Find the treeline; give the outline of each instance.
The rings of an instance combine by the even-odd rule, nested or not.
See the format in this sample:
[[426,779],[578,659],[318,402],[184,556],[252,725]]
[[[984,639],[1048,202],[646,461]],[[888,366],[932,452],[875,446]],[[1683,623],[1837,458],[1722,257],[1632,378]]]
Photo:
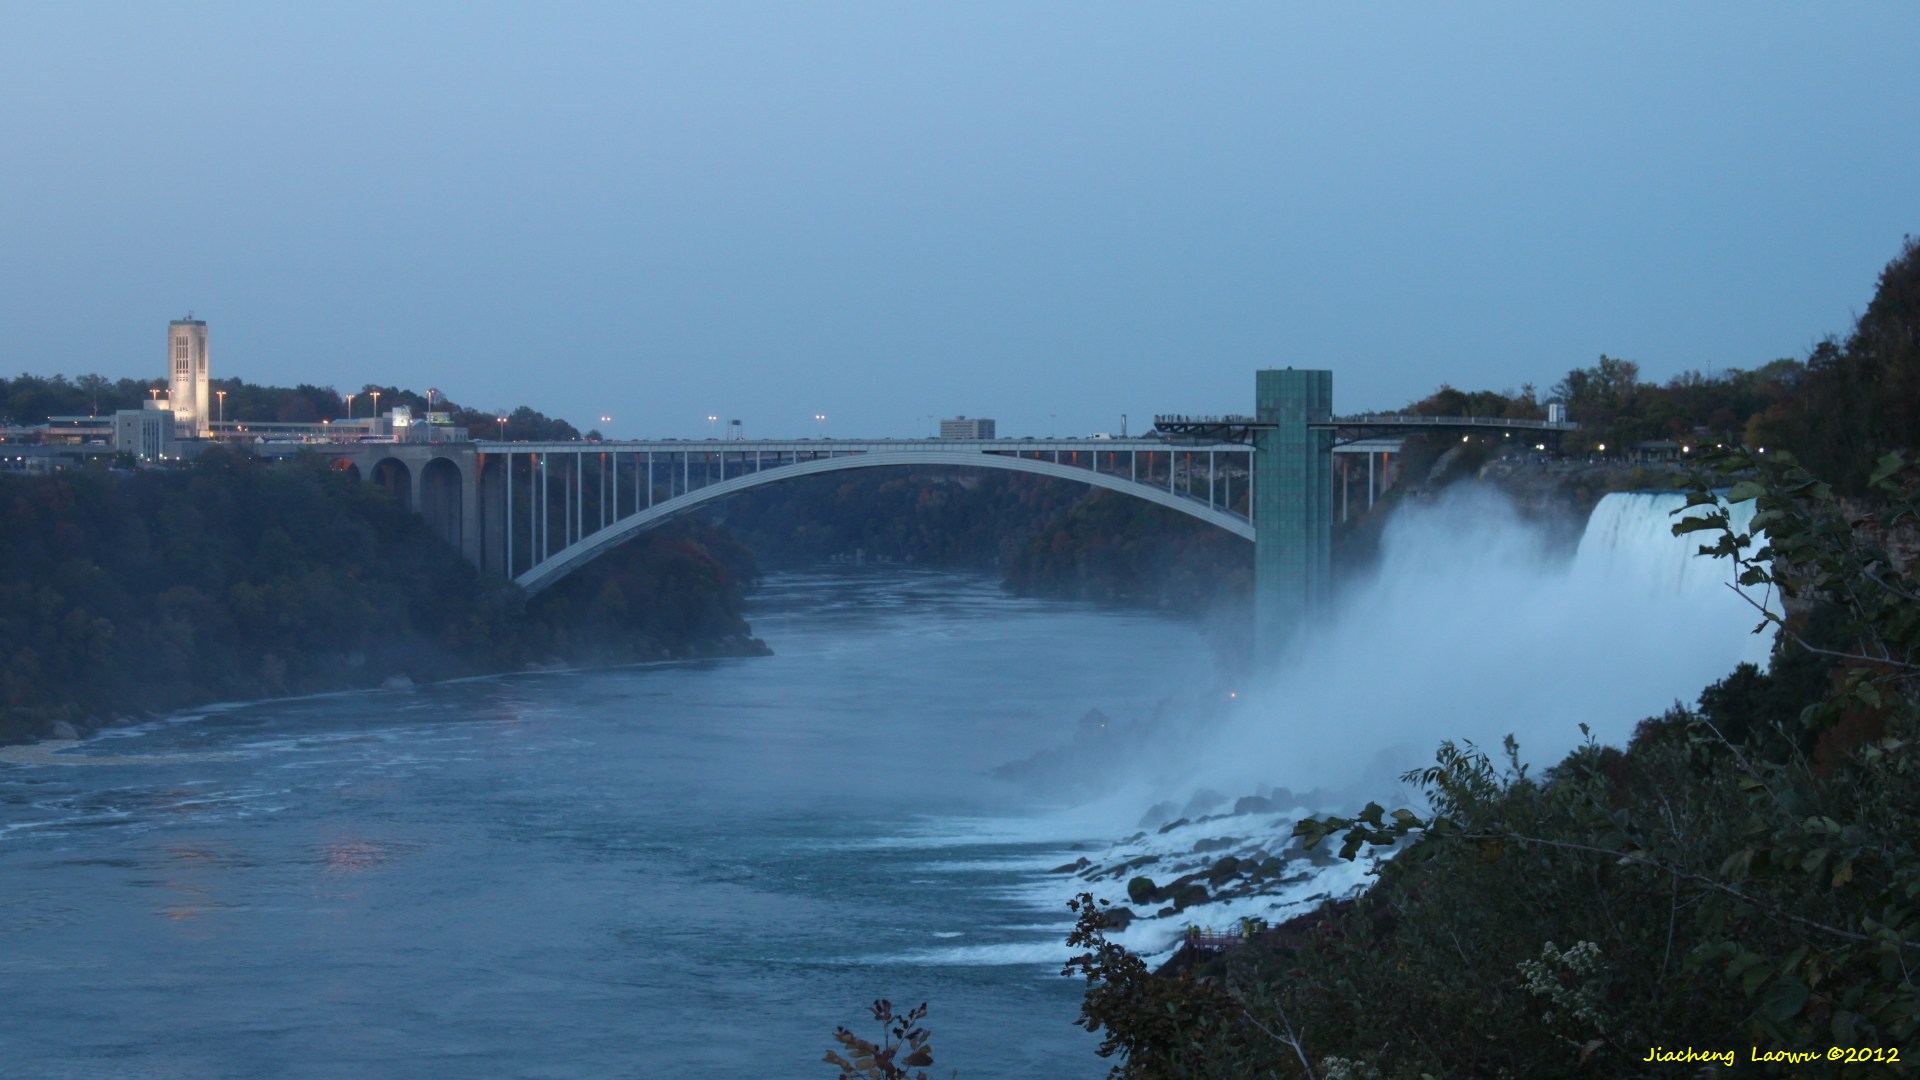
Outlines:
[[[1920,445],[1920,265],[1920,240],[1907,238],[1898,256],[1883,269],[1873,299],[1848,336],[1820,341],[1804,361],[1778,358],[1752,369],[1690,370],[1661,383],[1642,381],[1637,363],[1604,355],[1592,366],[1574,369],[1548,391],[1547,400],[1561,401],[1582,429],[1565,437],[1564,448],[1573,453],[1620,452],[1646,441],[1667,440],[1697,447],[1722,445],[1789,449],[1816,474],[1851,494],[1864,493],[1878,450]],[[1464,391],[1446,384],[1406,410],[1416,414],[1531,419],[1546,418],[1546,406],[1532,384],[1515,391]]]
[[45,423],[51,416],[111,416],[116,410],[141,408],[153,389],[164,388],[164,380],[108,379],[97,374],[87,374],[70,381],[65,375],[43,376],[23,374],[12,380],[0,375],[0,425],[30,426]]
[[768,563],[800,564],[856,556],[940,566],[998,569],[1011,589],[1029,595],[1137,603],[1193,614],[1250,593],[1253,545],[1193,518],[1139,499],[1067,481],[1014,473],[936,468],[886,469],[805,478],[753,490],[726,502],[710,515]]
[[1790,447],[1812,472],[1827,478],[1849,494],[1869,491],[1872,471],[1882,449],[1920,447],[1920,240],[1907,238],[1900,256],[1883,269],[1874,297],[1846,339],[1827,339],[1813,349],[1795,393],[1764,411],[1750,431],[1749,442]]
[[695,523],[626,544],[530,602],[514,585],[478,572],[385,493],[311,460],[279,465],[211,447],[191,468],[128,474],[93,468],[36,477],[0,474],[0,742],[43,736],[59,721],[75,723],[205,702],[378,685],[396,673],[422,679],[517,669],[552,662],[611,662],[701,651],[751,649],[740,590],[754,572],[748,553]]

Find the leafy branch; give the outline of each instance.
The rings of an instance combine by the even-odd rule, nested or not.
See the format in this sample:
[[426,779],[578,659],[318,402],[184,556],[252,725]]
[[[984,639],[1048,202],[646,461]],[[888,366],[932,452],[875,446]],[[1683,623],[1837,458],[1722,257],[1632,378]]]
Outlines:
[[[822,1062],[840,1067],[842,1080],[909,1080],[909,1070],[933,1064],[928,1033],[920,1024],[927,1012],[927,1003],[897,1014],[888,999],[878,999],[870,1006],[874,1020],[881,1025],[883,1036],[879,1043],[862,1038],[844,1027],[837,1027],[833,1037],[852,1058],[829,1049]],[[927,1074],[922,1070],[911,1080],[927,1080]]]

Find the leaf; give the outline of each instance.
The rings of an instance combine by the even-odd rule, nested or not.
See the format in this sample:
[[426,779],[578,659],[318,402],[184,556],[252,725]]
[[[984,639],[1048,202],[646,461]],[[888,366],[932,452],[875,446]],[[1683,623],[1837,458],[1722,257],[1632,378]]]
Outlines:
[[1738,951],[1736,946],[1731,943],[1726,943],[1724,948],[1737,950],[1726,966],[1726,975],[1730,978],[1737,978],[1755,965],[1761,963],[1763,959],[1759,954],[1749,951]]
[[1851,859],[1843,862],[1835,869],[1832,880],[1832,887],[1837,889],[1845,885],[1853,879],[1853,864]]
[[1748,847],[1739,850],[1728,856],[1720,868],[1719,874],[1724,877],[1732,877],[1736,880],[1746,877],[1750,871],[1755,852],[1754,848]]
[[1763,1015],[1777,1022],[1785,1022],[1799,1013],[1809,997],[1809,988],[1798,979],[1789,977],[1778,980],[1770,987],[1761,1002],[1758,1011]]
[[1748,501],[1760,496],[1767,494],[1767,489],[1762,483],[1750,479],[1736,482],[1725,496],[1725,500],[1729,503],[1736,503]]
[[1685,535],[1694,532],[1727,527],[1727,520],[1724,514],[1710,514],[1697,517],[1684,518],[1674,523],[1671,528],[1672,534],[1676,536]]
[[1907,464],[1903,456],[1897,452],[1890,452],[1879,459],[1869,479],[1869,486],[1879,487],[1892,476],[1902,470]]

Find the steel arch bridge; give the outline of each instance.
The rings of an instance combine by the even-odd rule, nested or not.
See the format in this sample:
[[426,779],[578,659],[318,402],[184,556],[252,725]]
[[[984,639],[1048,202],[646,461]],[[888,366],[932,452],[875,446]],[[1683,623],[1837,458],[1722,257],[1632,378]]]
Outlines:
[[873,467],[937,465],[1008,470],[1081,482],[1155,502],[1254,542],[1254,632],[1257,650],[1271,654],[1324,609],[1329,593],[1335,456],[1342,456],[1340,514],[1345,516],[1348,456],[1365,453],[1366,501],[1373,501],[1375,461],[1388,466],[1404,435],[1437,433],[1547,445],[1578,426],[1561,420],[1375,415],[1336,417],[1331,412],[1332,371],[1270,368],[1256,372],[1255,412],[1245,415],[1156,417],[1157,438],[872,440],[539,442],[414,442],[340,447],[326,452],[337,468],[354,470],[427,518],[437,533],[479,565],[537,592],[634,535],[686,511],[754,487],[809,475]]
[[1150,439],[812,441],[476,443],[475,449],[484,460],[480,496],[484,508],[499,503],[485,532],[496,550],[483,553],[483,563],[492,563],[530,592],[536,592],[635,535],[696,508],[763,485],[832,472],[895,466],[940,466],[1004,470],[1075,481],[1137,497],[1197,518],[1252,542],[1256,533],[1246,509],[1252,505],[1252,447],[1225,443],[1178,445]]

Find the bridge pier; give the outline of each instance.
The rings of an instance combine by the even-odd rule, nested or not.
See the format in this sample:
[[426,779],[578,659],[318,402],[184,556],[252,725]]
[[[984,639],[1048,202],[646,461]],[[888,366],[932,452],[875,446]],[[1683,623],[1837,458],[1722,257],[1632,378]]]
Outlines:
[[367,482],[386,487],[405,508],[427,519],[437,535],[461,552],[471,562],[480,566],[489,542],[483,537],[483,511],[480,480],[481,460],[473,444],[448,442],[417,444],[386,443],[337,448],[326,452],[340,469],[349,466]]
[[1264,369],[1256,373],[1256,425],[1253,432],[1254,452],[1255,570],[1254,625],[1256,655],[1264,659],[1276,656],[1313,617],[1325,609],[1330,595],[1332,490],[1331,370]]
[[479,549],[474,559],[483,569],[502,576],[511,576],[505,551],[509,528],[505,505],[508,459],[504,453],[477,453],[474,457],[475,469],[478,475],[475,483],[479,506]]

